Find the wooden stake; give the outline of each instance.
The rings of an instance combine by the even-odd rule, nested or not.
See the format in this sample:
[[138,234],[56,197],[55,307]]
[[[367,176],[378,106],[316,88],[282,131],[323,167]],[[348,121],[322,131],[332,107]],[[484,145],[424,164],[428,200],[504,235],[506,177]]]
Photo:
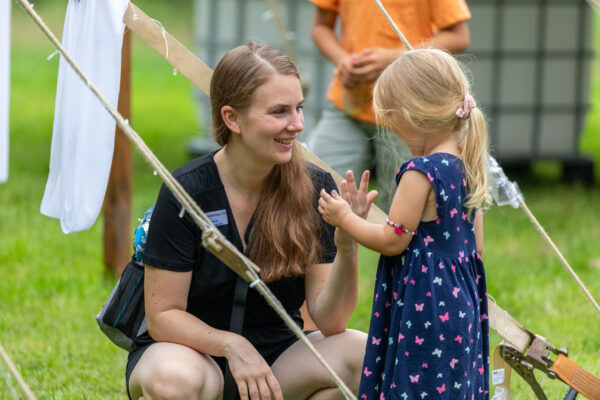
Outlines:
[[[132,253],[130,224],[131,218],[132,169],[131,150],[131,143],[118,126],[116,126],[115,143],[112,165],[104,201],[104,262],[108,270],[116,277],[120,276]],[[130,119],[131,57],[131,34],[128,29],[124,34],[122,50],[122,66],[119,97],[118,102],[118,111],[125,119]]]

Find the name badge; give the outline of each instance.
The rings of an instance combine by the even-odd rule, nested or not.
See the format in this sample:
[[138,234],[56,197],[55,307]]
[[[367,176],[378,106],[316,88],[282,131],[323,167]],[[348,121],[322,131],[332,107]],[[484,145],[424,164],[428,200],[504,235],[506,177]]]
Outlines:
[[225,209],[221,210],[213,211],[205,213],[207,216],[215,226],[218,226],[227,225],[228,223],[227,213]]

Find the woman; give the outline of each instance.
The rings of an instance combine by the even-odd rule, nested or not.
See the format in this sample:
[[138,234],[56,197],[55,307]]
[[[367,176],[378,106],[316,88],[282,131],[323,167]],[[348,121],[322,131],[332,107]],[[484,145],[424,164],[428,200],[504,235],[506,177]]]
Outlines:
[[[301,324],[299,309],[305,298],[310,316],[321,330],[309,334],[309,338],[342,379],[355,391],[358,387],[366,334],[344,329],[357,301],[357,245],[340,229],[335,234],[335,247],[333,243],[333,228],[322,221],[316,209],[319,189],[334,190],[335,185],[330,175],[302,161],[296,139],[303,128],[303,98],[297,70],[289,58],[267,45],[250,43],[229,51],[216,67],[211,83],[211,104],[215,139],[223,149],[187,164],[173,174],[226,237],[261,267],[261,276],[296,321]],[[145,264],[145,301],[148,332],[138,338],[128,360],[127,373],[128,392],[133,399],[219,399],[223,393],[226,364],[235,380],[241,399],[320,399],[339,398],[340,393],[330,377],[304,345],[300,343],[256,291],[248,289],[242,334],[229,332],[233,294],[236,281],[236,275],[201,246],[201,230],[186,216],[179,218],[180,204],[163,185],[153,213],[143,260]],[[358,192],[349,174],[350,186],[342,188],[342,194],[352,202],[354,211],[365,216],[376,194],[367,192],[368,177],[365,173]]]

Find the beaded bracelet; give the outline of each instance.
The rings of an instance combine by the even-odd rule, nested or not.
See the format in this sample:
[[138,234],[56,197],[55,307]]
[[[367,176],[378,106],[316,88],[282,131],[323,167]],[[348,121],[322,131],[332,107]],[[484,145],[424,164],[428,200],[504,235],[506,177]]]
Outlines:
[[412,232],[407,229],[401,224],[397,224],[392,221],[388,219],[386,219],[386,224],[387,224],[393,227],[396,234],[401,235],[405,233],[409,233],[413,236],[416,235],[416,231],[412,231]]

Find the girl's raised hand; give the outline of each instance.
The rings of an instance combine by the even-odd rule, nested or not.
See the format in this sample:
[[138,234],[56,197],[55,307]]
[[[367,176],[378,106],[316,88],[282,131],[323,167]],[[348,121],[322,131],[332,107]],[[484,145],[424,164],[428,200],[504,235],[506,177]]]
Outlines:
[[339,195],[334,189],[330,196],[323,188],[320,193],[320,198],[318,202],[318,210],[326,222],[336,227],[340,227],[344,218],[353,212],[350,204]]

